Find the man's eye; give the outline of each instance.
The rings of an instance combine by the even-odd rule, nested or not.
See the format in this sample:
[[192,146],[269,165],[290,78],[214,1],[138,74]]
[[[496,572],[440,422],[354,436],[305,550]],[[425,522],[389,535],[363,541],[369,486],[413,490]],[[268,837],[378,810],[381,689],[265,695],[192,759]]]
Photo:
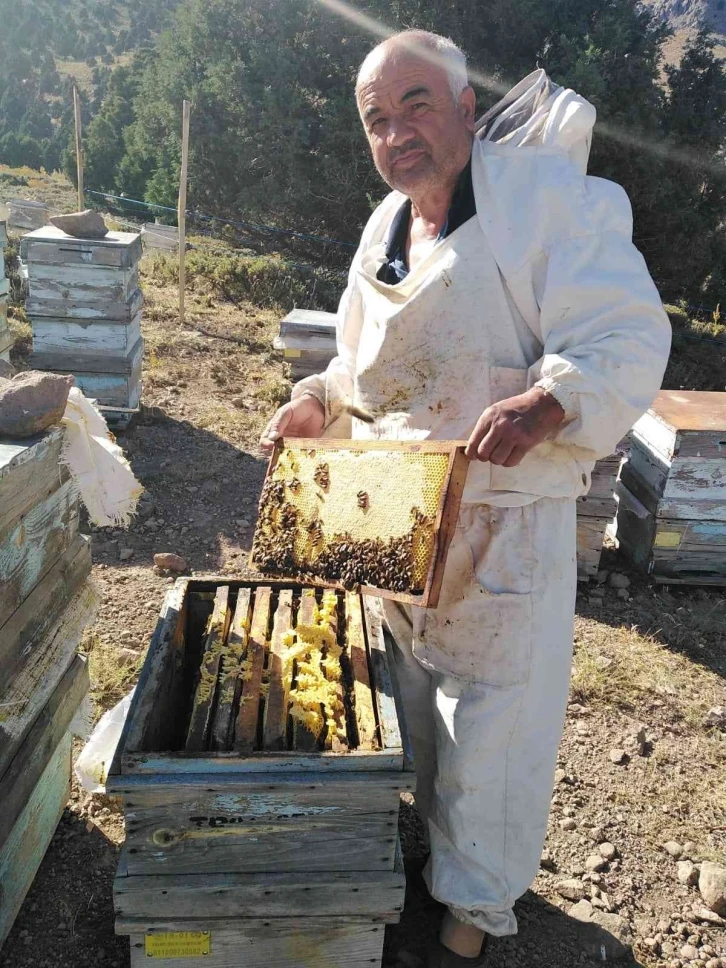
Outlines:
[[372,121],[370,125],[371,129],[374,130],[382,125],[385,121],[385,119],[380,117]]
[[416,111],[420,111],[420,109],[425,109],[428,105],[424,102],[420,102],[413,105],[413,110]]

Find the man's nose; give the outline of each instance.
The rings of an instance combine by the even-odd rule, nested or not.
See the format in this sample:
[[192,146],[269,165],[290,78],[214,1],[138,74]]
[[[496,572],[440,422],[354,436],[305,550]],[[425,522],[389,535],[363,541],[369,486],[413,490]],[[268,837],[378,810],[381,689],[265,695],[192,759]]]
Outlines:
[[397,147],[402,145],[413,138],[416,133],[408,121],[404,118],[393,118],[389,120],[388,133],[388,143],[389,147]]

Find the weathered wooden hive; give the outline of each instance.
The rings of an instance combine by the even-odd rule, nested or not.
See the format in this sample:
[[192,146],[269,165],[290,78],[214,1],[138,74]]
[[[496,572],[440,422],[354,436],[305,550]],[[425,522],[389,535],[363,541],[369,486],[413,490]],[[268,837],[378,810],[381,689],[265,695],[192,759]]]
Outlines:
[[21,442],[0,441],[0,805],[0,945],[6,937],[45,852],[69,796],[71,744],[69,725],[89,687],[87,663],[76,653],[85,625],[93,619],[98,597],[86,579],[92,567],[88,539],[78,534],[79,504],[67,472],[58,465],[64,431],[57,427],[36,438]]
[[634,425],[629,458],[623,466],[618,490],[617,537],[620,546],[638,566],[653,576],[656,581],[667,583],[726,584],[726,393],[711,392],[661,391],[651,409]]
[[0,220],[0,359],[9,362],[9,355],[13,340],[7,321],[7,313],[9,297],[9,280],[7,276],[5,261],[5,250],[8,240],[6,222]]
[[284,358],[290,365],[292,379],[297,380],[324,371],[337,352],[336,345],[336,314],[327,312],[294,309],[281,321],[279,334],[273,341],[275,349],[282,350]]
[[12,227],[30,231],[41,228],[47,223],[48,215],[48,207],[46,203],[34,200],[20,199],[10,199],[8,203],[8,224]]
[[114,888],[117,933],[130,935],[132,967],[153,956],[173,968],[179,955],[202,957],[212,966],[380,965],[385,924],[398,921],[406,887],[396,835],[400,792],[414,788],[410,757],[387,643],[376,613],[356,594],[275,583],[181,579],[167,595],[106,785],[124,801],[127,838]]
[[73,374],[77,385],[87,396],[96,400],[108,419],[122,421],[139,408],[143,349],[141,314],[143,299],[139,284],[138,264],[142,253],[140,234],[111,232],[101,239],[87,240],[73,237],[54,227],[44,227],[25,236],[21,244],[21,257],[27,268],[29,293],[25,306],[33,328],[32,366],[37,369]]
[[577,558],[578,580],[586,580],[597,575],[607,527],[613,520],[617,507],[615,495],[616,482],[622,458],[621,454],[614,454],[597,462],[593,470],[590,491],[577,500]]

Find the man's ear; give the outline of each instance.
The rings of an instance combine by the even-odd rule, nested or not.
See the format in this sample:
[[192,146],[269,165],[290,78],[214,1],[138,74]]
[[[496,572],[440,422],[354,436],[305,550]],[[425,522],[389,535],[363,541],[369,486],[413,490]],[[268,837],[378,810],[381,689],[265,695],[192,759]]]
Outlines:
[[467,127],[473,130],[474,126],[475,113],[476,109],[476,96],[472,87],[468,86],[462,92],[459,98],[459,107],[467,123]]

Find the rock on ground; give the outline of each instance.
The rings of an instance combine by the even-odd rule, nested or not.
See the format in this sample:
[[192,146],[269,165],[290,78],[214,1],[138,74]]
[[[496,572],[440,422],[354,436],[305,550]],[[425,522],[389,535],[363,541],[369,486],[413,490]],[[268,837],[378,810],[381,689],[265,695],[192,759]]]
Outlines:
[[688,886],[693,886],[698,882],[699,876],[699,871],[690,860],[682,860],[677,863],[677,878],[679,882]]
[[173,553],[158,553],[154,555],[154,565],[158,568],[177,573],[181,573],[186,570],[187,564],[184,558]]
[[726,867],[710,862],[703,862],[701,866],[698,884],[701,895],[708,907],[717,914],[722,917],[726,916]]

